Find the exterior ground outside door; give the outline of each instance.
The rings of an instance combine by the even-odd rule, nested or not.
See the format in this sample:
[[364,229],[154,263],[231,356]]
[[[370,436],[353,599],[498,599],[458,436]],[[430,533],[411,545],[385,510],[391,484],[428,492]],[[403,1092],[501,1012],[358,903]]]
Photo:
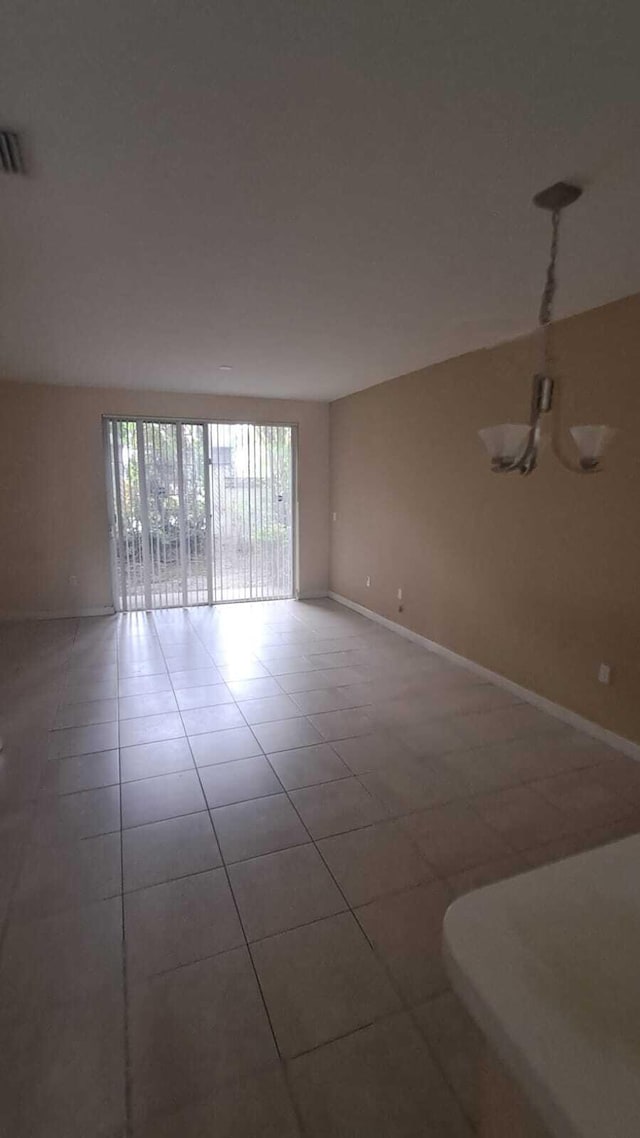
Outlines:
[[123,611],[248,600],[290,598],[294,593],[295,503],[295,428],[289,425],[125,419],[111,418],[104,420],[107,456],[112,570],[116,608]]

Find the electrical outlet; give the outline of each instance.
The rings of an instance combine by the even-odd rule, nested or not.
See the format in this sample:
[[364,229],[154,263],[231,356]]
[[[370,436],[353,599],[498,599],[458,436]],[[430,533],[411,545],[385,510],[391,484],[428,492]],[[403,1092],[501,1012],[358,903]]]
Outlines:
[[608,685],[611,681],[611,666],[605,663],[601,663],[598,670],[598,681],[603,684]]
[[73,587],[77,586],[78,582],[78,579],[76,575],[70,575],[69,580],[69,584]]
[[334,523],[337,522],[337,512],[333,512],[332,515],[332,519]]
[[372,577],[368,576],[366,578],[366,586],[367,588],[371,587],[371,578]]
[[402,602],[403,597],[403,593],[402,588],[398,588],[397,593],[397,599]]

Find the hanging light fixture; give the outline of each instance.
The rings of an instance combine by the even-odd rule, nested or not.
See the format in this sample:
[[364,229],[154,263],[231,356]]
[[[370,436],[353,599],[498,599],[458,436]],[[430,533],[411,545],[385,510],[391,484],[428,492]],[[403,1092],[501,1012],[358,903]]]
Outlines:
[[[553,366],[550,337],[556,286],[556,271],[560,217],[562,210],[579,198],[582,192],[580,186],[559,182],[536,194],[533,200],[535,205],[551,212],[552,231],[550,257],[539,313],[542,347],[541,369],[533,376],[529,423],[521,424],[507,423],[482,429],[478,432],[490,457],[492,471],[500,473],[518,471],[522,474],[530,474],[536,467],[544,439],[541,430],[543,416],[551,411],[554,389]],[[592,473],[599,470],[602,454],[616,432],[614,428],[603,425],[581,425],[569,429],[578,452],[577,462],[573,463],[563,460],[568,467],[578,473]]]

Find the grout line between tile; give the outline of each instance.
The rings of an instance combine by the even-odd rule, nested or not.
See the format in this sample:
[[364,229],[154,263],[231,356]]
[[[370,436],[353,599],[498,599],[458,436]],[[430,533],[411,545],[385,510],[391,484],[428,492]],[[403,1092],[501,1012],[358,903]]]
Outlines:
[[[282,1058],[271,1017],[262,987],[248,943],[246,931],[240,910],[235,897],[220,841],[217,834],[210,809],[208,810],[210,824],[219,850],[228,887],[244,939],[244,944],[253,972],[272,1037],[278,1058],[282,1064]],[[208,805],[204,788],[198,767],[196,763],[188,736],[187,737],[194,768],[196,772],[205,804]]]
[[[124,882],[124,857],[122,783],[120,735],[120,708],[118,700],[117,706],[118,720],[118,767],[120,782],[119,802],[120,822],[120,853],[121,887],[122,967],[123,994],[124,1058],[125,1125],[125,1137],[131,1138],[133,1131],[133,1087],[129,1014],[129,985],[126,936],[126,920]],[[119,646],[116,648],[116,664],[117,680],[119,683]]]

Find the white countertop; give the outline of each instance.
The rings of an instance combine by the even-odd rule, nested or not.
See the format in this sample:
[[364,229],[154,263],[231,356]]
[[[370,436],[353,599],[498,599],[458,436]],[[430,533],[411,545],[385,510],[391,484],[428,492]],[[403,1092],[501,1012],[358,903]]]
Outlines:
[[453,986],[493,1047],[555,1138],[633,1138],[640,1135],[640,836],[633,837],[481,889],[459,899],[448,909],[444,926],[444,951]]

